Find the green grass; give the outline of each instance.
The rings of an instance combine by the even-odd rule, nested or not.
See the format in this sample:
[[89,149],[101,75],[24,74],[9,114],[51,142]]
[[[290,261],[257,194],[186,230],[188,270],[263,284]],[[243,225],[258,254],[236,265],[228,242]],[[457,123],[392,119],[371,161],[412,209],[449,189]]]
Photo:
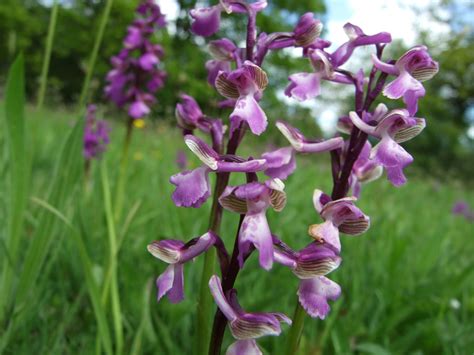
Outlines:
[[[332,311],[325,321],[306,318],[300,354],[389,354],[466,354],[474,348],[474,225],[449,213],[455,200],[462,198],[474,205],[474,193],[456,182],[439,183],[408,168],[409,184],[396,190],[384,178],[364,187],[359,205],[371,218],[372,228],[361,237],[342,236],[342,266],[329,276],[341,284],[343,295],[337,302],[331,303]],[[44,212],[57,221],[48,234],[47,256],[36,281],[29,285],[25,299],[28,306],[11,315],[16,320],[5,347],[4,354],[95,354],[98,323],[103,309],[108,324],[99,323],[116,348],[114,333],[116,319],[111,302],[91,304],[91,294],[98,297],[96,286],[102,287],[107,270],[110,252],[107,222],[111,223],[110,211],[105,212],[99,162],[94,162],[89,182],[81,180],[58,202],[49,199],[48,194],[56,177],[55,167],[61,146],[72,127],[75,116],[65,111],[26,111],[26,128],[33,153],[25,227],[21,237],[19,259],[23,262],[27,251],[38,231]],[[210,205],[210,200],[199,210],[176,208],[170,198],[173,187],[167,179],[178,170],[175,163],[177,149],[187,150],[178,131],[165,126],[148,124],[146,128],[133,133],[122,221],[115,226],[118,243],[117,276],[125,354],[188,354],[193,352],[197,325],[195,321],[202,257],[185,266],[185,301],[177,305],[170,304],[166,298],[157,304],[154,280],[167,266],[147,253],[146,244],[158,238],[177,238],[187,240],[206,232]],[[268,212],[272,231],[293,247],[302,247],[310,241],[307,232],[308,225],[320,221],[311,202],[313,188],[331,189],[328,156],[298,158],[298,170],[287,182],[288,204],[282,213]],[[297,279],[287,270],[277,264],[270,273],[260,269],[254,254],[239,276],[236,286],[242,306],[249,311],[280,311],[292,316],[296,297]],[[113,192],[116,185],[124,127],[116,123],[110,148],[103,160]],[[288,328],[284,325],[282,336],[261,338],[259,343],[267,354],[278,354],[284,347]],[[225,212],[221,236],[228,247],[232,245],[239,216]],[[7,211],[8,185],[0,184],[1,211]],[[6,180],[11,164],[4,153],[0,165],[2,181]],[[0,140],[5,148],[4,105],[0,104]],[[254,143],[244,144],[241,151],[255,155],[262,149]],[[0,214],[1,230],[4,236],[7,212]],[[191,166],[197,166],[198,160],[188,154]],[[228,331],[224,340],[225,348],[232,340]],[[0,337],[5,340],[6,334],[1,323]],[[1,259],[5,258],[2,238]],[[39,200],[51,205],[50,211]]]

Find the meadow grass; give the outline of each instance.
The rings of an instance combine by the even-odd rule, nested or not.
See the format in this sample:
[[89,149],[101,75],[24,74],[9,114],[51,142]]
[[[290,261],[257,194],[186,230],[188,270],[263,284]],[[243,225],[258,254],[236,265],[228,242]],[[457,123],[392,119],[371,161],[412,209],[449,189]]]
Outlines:
[[[343,296],[331,305],[332,311],[324,321],[307,318],[300,348],[300,354],[439,354],[468,354],[474,347],[474,225],[450,213],[453,204],[459,197],[474,205],[474,193],[458,182],[440,183],[410,167],[408,171],[409,184],[397,190],[383,178],[363,188],[360,207],[371,219],[372,226],[365,235],[358,237],[342,236],[342,266],[330,275],[343,289]],[[16,277],[20,277],[27,250],[37,232],[40,216],[47,207],[74,227],[58,221],[50,231],[51,243],[45,245],[47,256],[36,281],[30,285],[26,297],[28,306],[10,315],[18,318],[4,346],[5,354],[96,354],[98,326],[82,258],[86,253],[93,282],[101,288],[105,282],[110,251],[100,163],[104,165],[113,192],[116,184],[125,125],[116,122],[113,126],[112,141],[102,162],[93,162],[89,180],[81,176],[57,207],[47,194],[55,178],[54,167],[59,155],[59,149],[72,127],[77,116],[60,109],[36,111],[27,109],[26,126],[32,154],[32,167],[25,227],[21,237],[20,263]],[[175,160],[178,149],[186,151],[191,168],[200,164],[186,149],[179,131],[164,124],[149,124],[143,129],[133,132],[122,220],[116,226],[118,256],[117,271],[125,354],[193,354],[197,325],[195,321],[202,257],[185,266],[185,301],[173,306],[166,298],[157,304],[154,280],[167,266],[146,252],[146,245],[153,240],[163,238],[189,239],[203,234],[207,229],[210,200],[200,210],[176,208],[169,197],[174,189],[167,179],[178,170]],[[311,241],[306,232],[309,225],[320,221],[312,205],[312,192],[315,187],[328,191],[331,186],[328,156],[298,157],[299,170],[285,182],[289,201],[282,213],[268,212],[272,231],[293,247],[302,247]],[[237,279],[236,286],[242,306],[249,311],[280,311],[292,316],[296,298],[297,279],[286,269],[276,264],[271,273],[260,269],[254,254]],[[225,212],[220,235],[228,247],[232,247],[239,216]],[[283,336],[262,338],[259,342],[267,354],[281,354],[286,340],[287,327],[283,326]],[[110,333],[115,320],[110,302],[101,299]],[[243,142],[242,153],[253,153],[265,149],[249,140]],[[11,166],[4,149],[0,173],[4,182]],[[0,104],[0,139],[5,147],[4,106]],[[0,186],[1,210],[6,211],[7,183]],[[85,249],[81,251],[76,240],[79,233]],[[7,214],[1,212],[2,236]],[[227,331],[223,346],[230,345],[231,337]],[[2,243],[1,258],[7,257]]]

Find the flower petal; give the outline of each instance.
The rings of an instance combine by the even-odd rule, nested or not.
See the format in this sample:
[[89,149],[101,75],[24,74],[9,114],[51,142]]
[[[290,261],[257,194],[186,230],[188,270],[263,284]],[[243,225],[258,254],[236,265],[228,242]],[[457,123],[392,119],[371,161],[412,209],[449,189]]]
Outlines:
[[407,127],[396,132],[394,136],[394,140],[398,143],[402,143],[406,141],[410,140],[420,134],[422,130],[426,127],[426,123],[424,119],[422,118],[415,118],[416,122],[417,123],[413,126]]
[[402,71],[399,76],[385,87],[382,93],[387,97],[391,99],[396,99],[400,98],[405,95],[406,91],[412,91],[419,92],[420,90],[425,91],[421,83],[410,75],[407,71]]
[[253,134],[259,135],[265,131],[267,126],[267,118],[265,112],[261,108],[257,102],[252,94],[247,94],[249,95],[239,97],[236,103],[234,110],[230,116],[231,124],[231,133],[235,131],[235,130],[240,124],[243,121],[247,122]]
[[302,306],[311,317],[325,319],[330,310],[330,307],[327,301],[330,300],[334,300],[338,299],[341,293],[341,289],[338,284],[323,276],[319,276],[312,279],[302,280],[297,293],[299,298],[299,301]]
[[285,90],[285,94],[286,96],[294,98],[300,102],[308,100],[319,96],[321,92],[320,85],[321,76],[320,73],[307,73],[303,72],[290,75],[288,78],[290,81],[290,83]]
[[295,171],[296,167],[296,160],[294,156],[294,151],[292,147],[285,147],[270,152],[266,152],[262,154],[262,158],[266,159],[267,165],[267,169],[263,172],[268,176],[274,178],[285,179]]
[[228,210],[236,213],[243,214],[247,213],[247,204],[246,199],[238,197],[235,194],[236,187],[232,186],[227,186],[222,194],[219,198],[219,202],[221,206]]
[[203,8],[193,9],[190,11],[190,15],[194,20],[191,26],[191,30],[194,34],[202,36],[211,36],[219,30],[222,7],[220,5],[216,5],[208,8]]
[[233,321],[233,320],[237,319],[237,314],[233,307],[230,304],[224,294],[222,287],[220,278],[217,275],[213,275],[210,279],[209,284],[210,290],[215,302],[221,311],[229,321]]
[[[244,244],[248,242],[252,243],[259,251],[259,260],[261,267],[267,270],[271,269],[273,264],[273,244],[271,232],[265,215],[265,210],[255,213],[247,213],[242,224],[239,235],[239,242]],[[243,257],[243,253],[239,250],[239,255],[242,260]]]
[[166,294],[171,303],[177,303],[181,302],[184,298],[183,285],[183,264],[170,264],[166,269],[158,278],[156,282],[158,290],[157,302]]
[[385,167],[387,171],[388,178],[394,186],[401,186],[406,182],[406,178],[403,173],[403,169],[413,161],[412,157],[404,148],[397,144],[394,140],[387,136],[382,139],[373,149],[372,153],[373,159]]
[[226,355],[264,355],[258,347],[256,341],[253,339],[247,339],[243,340],[239,340],[230,345],[226,352]]
[[339,237],[339,231],[337,227],[333,224],[331,220],[328,220],[321,224],[314,224],[309,226],[308,233],[310,236],[320,243],[323,242],[334,248],[335,251],[339,253],[341,249],[341,245]]
[[298,253],[297,266],[292,272],[301,279],[310,279],[319,276],[323,276],[338,268],[341,262],[341,258],[336,253],[333,249],[323,244],[323,245],[313,242]]
[[147,250],[155,257],[167,263],[172,264],[179,262],[181,257],[181,249],[184,245],[183,241],[175,240],[162,240],[160,241],[155,241],[147,246]]
[[189,149],[205,164],[213,170],[217,170],[218,166],[219,155],[210,147],[202,140],[192,135],[187,135],[183,138],[185,138],[185,142]]
[[211,193],[208,174],[209,168],[205,166],[189,171],[185,171],[174,175],[170,177],[170,182],[177,187],[176,188],[172,195],[172,199],[176,206],[181,207],[189,207],[198,208],[208,199]]

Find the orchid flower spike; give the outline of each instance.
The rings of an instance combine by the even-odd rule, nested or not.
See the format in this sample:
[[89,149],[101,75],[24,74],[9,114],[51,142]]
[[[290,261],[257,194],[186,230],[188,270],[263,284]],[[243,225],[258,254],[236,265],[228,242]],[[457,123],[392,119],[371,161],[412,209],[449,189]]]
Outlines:
[[380,141],[373,149],[370,156],[375,162],[383,166],[387,171],[388,178],[394,186],[401,186],[406,182],[406,178],[402,170],[413,161],[412,156],[401,146],[398,143],[404,142],[413,138],[419,134],[425,127],[425,120],[421,118],[410,117],[408,111],[403,109],[389,111],[375,126],[368,125],[354,112],[350,112],[350,117],[354,125],[364,132],[380,139]]
[[372,59],[376,68],[388,74],[398,77],[384,88],[383,94],[391,99],[397,99],[403,97],[403,100],[407,106],[408,111],[411,116],[417,113],[417,103],[419,98],[425,96],[425,90],[421,82],[431,79],[439,70],[439,66],[437,62],[432,59],[428,52],[427,47],[423,46],[416,46],[405,53],[393,64],[383,63],[377,56],[373,55]]
[[285,207],[286,201],[286,195],[284,191],[284,185],[282,181],[278,179],[272,179],[265,182],[266,183],[253,182],[238,186],[227,186],[223,193],[219,199],[220,204],[226,209],[233,212],[245,215],[238,237],[239,239],[239,263],[242,268],[244,260],[252,245],[259,251],[259,260],[261,267],[267,270],[271,269],[273,264],[273,245],[272,236],[266,216],[266,210],[271,206],[275,211],[280,212]]
[[230,116],[231,125],[230,130],[231,135],[237,129],[242,121],[246,122],[249,126],[252,133],[259,135],[264,132],[267,126],[267,117],[257,102],[256,97],[259,97],[268,84],[268,79],[266,73],[258,66],[249,61],[245,61],[241,67],[231,72],[222,72],[218,74],[215,83],[216,88],[219,93],[226,98],[236,100],[234,110]]
[[192,135],[185,135],[185,142],[188,147],[205,165],[190,171],[184,171],[170,177],[170,182],[177,187],[171,196],[176,206],[183,207],[191,207],[198,208],[208,199],[211,194],[208,174],[211,172],[233,172],[252,173],[264,170],[267,162],[263,159],[247,160],[233,155],[233,161],[229,161],[229,157],[225,157],[220,155],[203,141]]
[[357,199],[354,197],[347,197],[332,201],[331,198],[320,190],[316,189],[313,195],[313,203],[316,210],[325,222],[321,224],[314,224],[309,227],[308,232],[310,236],[319,242],[327,244],[338,253],[341,251],[341,245],[339,237],[339,232],[353,236],[362,234],[370,227],[370,218],[363,213],[360,209],[356,207],[354,203]]
[[[222,288],[221,281],[217,275],[213,275],[209,282],[211,293],[217,305],[228,321],[230,330],[234,338],[238,340],[236,343],[232,344],[227,353],[228,354],[252,354],[259,350],[254,339],[264,336],[278,336],[281,332],[280,322],[284,322],[291,325],[291,320],[285,315],[281,313],[249,313],[244,311],[238,303],[236,291],[232,288],[226,295]],[[247,352],[251,350],[255,352]]]
[[200,237],[192,239],[186,244],[179,240],[167,240],[155,241],[148,245],[147,249],[153,256],[169,264],[167,268],[158,278],[156,282],[158,290],[157,300],[159,301],[166,294],[171,303],[180,303],[184,298],[184,284],[183,265],[197,256],[207,251],[210,247],[214,245],[219,237],[211,231],[209,231]]

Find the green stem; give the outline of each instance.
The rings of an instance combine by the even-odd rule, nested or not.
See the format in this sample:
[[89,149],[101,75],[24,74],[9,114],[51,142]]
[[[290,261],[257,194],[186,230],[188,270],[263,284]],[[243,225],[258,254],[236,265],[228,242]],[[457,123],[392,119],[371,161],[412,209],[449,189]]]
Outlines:
[[90,56],[89,63],[87,69],[87,73],[83,84],[79,101],[79,110],[85,105],[87,99],[87,95],[93,74],[96,61],[100,47],[103,37],[105,29],[110,13],[113,1],[114,0],[107,0],[103,14],[99,25],[99,29],[96,37],[93,49]]
[[123,349],[123,333],[121,313],[119,293],[118,289],[117,270],[117,237],[115,227],[115,222],[113,216],[112,203],[109,183],[105,161],[101,162],[101,176],[103,191],[103,195],[109,240],[109,263],[111,272],[108,283],[110,283],[111,293],[112,311],[115,334],[116,346],[116,354],[121,354]]
[[42,109],[46,92],[48,74],[53,44],[56,26],[58,14],[59,6],[59,2],[56,0],[53,3],[51,14],[46,42],[46,47],[44,55],[43,62],[42,70],[40,78],[40,86],[38,96],[37,109],[40,110]]
[[117,184],[115,199],[114,203],[115,203],[114,217],[116,222],[119,222],[121,217],[123,207],[123,203],[127,173],[128,162],[129,158],[129,150],[133,129],[133,122],[130,118],[127,124],[126,132],[123,144],[122,156],[121,156],[119,168],[119,174]]
[[287,348],[286,354],[293,355],[297,353],[298,348],[301,336],[303,330],[306,313],[297,300],[295,309],[292,321],[292,325],[289,331],[288,339]]

